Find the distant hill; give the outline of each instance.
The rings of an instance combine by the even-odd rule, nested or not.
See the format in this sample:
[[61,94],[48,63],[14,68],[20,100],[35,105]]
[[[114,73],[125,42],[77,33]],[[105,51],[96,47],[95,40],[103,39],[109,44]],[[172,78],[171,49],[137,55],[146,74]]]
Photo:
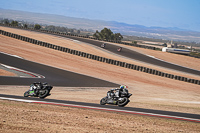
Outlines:
[[92,20],[81,18],[76,18],[63,16],[59,15],[49,14],[36,13],[28,12],[21,11],[11,10],[0,9],[0,18],[7,18],[17,20],[23,20],[28,22],[31,23],[45,24],[49,25],[62,26],[70,28],[74,28],[79,29],[79,28],[86,29],[93,29],[94,31],[97,29],[103,29],[107,22],[105,21],[96,20]]
[[76,18],[63,16],[59,15],[49,14],[35,13],[20,11],[1,9],[0,10],[0,18],[5,18],[17,20],[22,20],[26,21],[30,23],[34,23],[51,25],[69,27],[67,28],[85,29],[94,31],[103,29],[104,27],[109,28],[116,33],[118,32],[124,35],[131,35],[145,37],[170,40],[178,41],[182,41],[195,42],[200,43],[200,32],[190,31],[173,27],[166,28],[160,27],[148,27],[141,25],[131,25],[129,24],[112,21],[93,20],[82,18]]

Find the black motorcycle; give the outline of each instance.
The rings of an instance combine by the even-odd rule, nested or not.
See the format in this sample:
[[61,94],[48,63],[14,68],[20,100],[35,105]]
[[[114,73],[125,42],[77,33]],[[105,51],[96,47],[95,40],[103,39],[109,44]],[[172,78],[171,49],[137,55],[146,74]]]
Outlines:
[[[115,93],[113,91],[109,91],[107,92],[107,96],[101,99],[100,102],[101,105],[109,104],[118,105],[119,107],[123,107],[127,105],[130,101],[129,99],[132,95],[130,92],[129,94],[127,88],[125,93],[121,93],[120,91],[119,97],[116,97]],[[119,91],[118,89],[117,91]]]
[[35,97],[44,98],[50,95],[51,95],[50,92],[53,87],[54,86],[52,86],[47,83],[43,83],[37,82],[39,83],[34,83],[30,85],[30,89],[24,93],[24,97],[29,97],[27,96]]
[[120,47],[116,49],[118,50],[116,51],[121,52],[122,51],[122,47]]
[[101,44],[101,48],[105,48],[106,47],[106,43],[102,43],[104,44]]

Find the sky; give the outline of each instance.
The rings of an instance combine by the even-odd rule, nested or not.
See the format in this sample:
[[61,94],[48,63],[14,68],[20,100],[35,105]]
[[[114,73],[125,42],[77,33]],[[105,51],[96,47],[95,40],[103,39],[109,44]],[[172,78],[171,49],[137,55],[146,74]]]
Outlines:
[[156,27],[178,27],[176,28],[191,30],[200,32],[200,0],[1,0],[0,4],[0,8],[5,9],[18,10],[22,11],[26,11],[38,13],[44,13],[62,15],[71,17],[93,19],[97,20],[114,21],[121,22],[129,24],[133,24],[143,25],[149,27],[153,26]]

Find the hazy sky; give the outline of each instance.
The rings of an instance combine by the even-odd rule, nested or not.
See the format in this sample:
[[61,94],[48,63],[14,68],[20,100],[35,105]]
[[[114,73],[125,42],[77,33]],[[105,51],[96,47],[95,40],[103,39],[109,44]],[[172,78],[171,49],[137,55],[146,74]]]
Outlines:
[[73,17],[93,19],[122,22],[130,24],[137,24],[146,26],[173,27],[177,27],[183,29],[187,29],[196,31],[200,31],[200,0],[1,0],[0,4],[0,8],[25,11],[41,13],[45,13],[61,15]]

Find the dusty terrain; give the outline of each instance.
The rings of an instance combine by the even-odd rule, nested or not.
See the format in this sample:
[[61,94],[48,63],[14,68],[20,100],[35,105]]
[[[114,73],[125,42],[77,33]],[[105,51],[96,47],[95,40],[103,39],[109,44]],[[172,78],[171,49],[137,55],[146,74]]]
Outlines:
[[[0,52],[3,52],[19,56],[29,60],[71,71],[99,78],[120,84],[125,84],[129,86],[129,90],[133,95],[130,100],[132,101],[126,106],[144,108],[157,109],[190,113],[200,114],[200,94],[199,85],[192,84],[165,78],[111,65],[87,59],[73,55],[35,45],[11,38],[0,35]],[[12,129],[7,132],[15,132],[20,131],[29,132],[34,131],[35,127],[30,127],[29,115],[36,114],[33,118],[30,118],[34,123],[34,125],[40,125],[45,124],[46,126],[41,129],[35,130],[40,132],[44,131],[45,132],[78,132],[117,132],[116,127],[121,127],[122,130],[125,126],[127,132],[134,132],[132,131],[145,132],[179,132],[198,132],[199,129],[196,123],[142,116],[131,115],[96,111],[79,109],[62,107],[58,107],[43,105],[39,105],[15,102],[1,101],[1,118],[6,118],[0,122],[0,131],[4,132],[7,129]],[[116,56],[100,50],[87,44],[82,43],[60,37],[27,31],[2,27],[0,27],[3,30],[58,45],[106,57],[152,68],[166,72],[173,73],[183,76],[200,79],[200,76],[191,75],[184,73],[176,72],[155,66]],[[106,95],[106,91],[111,88],[78,88],[58,87],[54,86],[52,93],[48,98],[62,99],[66,100],[99,103],[99,100]],[[195,69],[200,70],[200,60],[189,57],[156,51],[126,46],[130,48],[155,57],[167,61]],[[28,86],[0,86],[0,94],[23,95],[24,91],[28,89]],[[4,76],[7,73],[3,70],[0,70],[0,74]],[[111,128],[106,126],[111,123]],[[124,131],[119,129],[118,133]],[[46,111],[42,111],[44,107]],[[50,114],[50,118],[46,116]],[[65,118],[66,122],[61,118]],[[11,122],[13,121],[18,121],[15,123]],[[14,93],[12,89],[16,90]],[[10,115],[14,117],[7,117]]]
[[115,113],[98,111],[82,109],[56,106],[42,105],[37,104],[25,103],[10,101],[4,101],[0,100],[0,115],[1,119],[0,124],[0,132],[4,133],[6,132],[11,133],[15,132],[16,133],[28,132],[57,133],[90,133],[88,132],[95,133],[113,133],[148,132],[167,132],[165,133],[172,132],[185,132],[196,133],[200,131],[199,127],[199,123],[195,123],[191,122],[181,121],[151,117],[125,114],[119,113]]
[[11,72],[4,70],[0,69],[0,75],[3,76],[17,76],[17,75]]

